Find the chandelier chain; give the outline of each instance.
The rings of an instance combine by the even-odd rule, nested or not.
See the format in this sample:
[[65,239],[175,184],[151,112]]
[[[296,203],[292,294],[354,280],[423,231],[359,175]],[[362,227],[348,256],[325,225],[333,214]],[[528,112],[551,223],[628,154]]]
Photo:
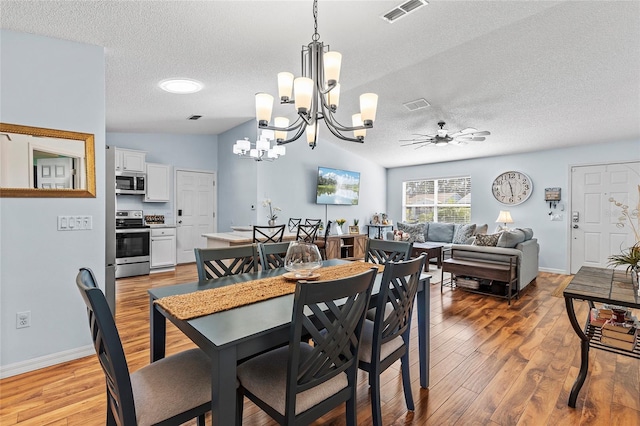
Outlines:
[[317,0],[314,0],[313,8],[314,26],[314,33],[312,37],[313,42],[314,41],[318,41],[320,37],[320,36],[317,30],[318,26],[317,21],[317,15],[318,11],[317,6]]

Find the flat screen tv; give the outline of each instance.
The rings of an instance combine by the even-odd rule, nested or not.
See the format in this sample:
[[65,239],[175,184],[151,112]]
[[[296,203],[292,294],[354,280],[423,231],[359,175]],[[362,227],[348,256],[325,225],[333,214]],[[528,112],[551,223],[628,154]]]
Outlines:
[[343,170],[324,167],[319,167],[317,179],[317,195],[316,204],[344,205],[357,205],[359,197],[360,173],[356,172]]

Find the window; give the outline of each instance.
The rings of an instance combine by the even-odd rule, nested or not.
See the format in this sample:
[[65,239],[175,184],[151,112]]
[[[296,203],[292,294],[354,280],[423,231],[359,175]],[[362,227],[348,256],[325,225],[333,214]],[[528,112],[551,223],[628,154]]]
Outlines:
[[430,221],[435,222],[469,223],[471,218],[471,177],[466,177],[420,180],[403,182],[403,215],[402,220],[409,223]]

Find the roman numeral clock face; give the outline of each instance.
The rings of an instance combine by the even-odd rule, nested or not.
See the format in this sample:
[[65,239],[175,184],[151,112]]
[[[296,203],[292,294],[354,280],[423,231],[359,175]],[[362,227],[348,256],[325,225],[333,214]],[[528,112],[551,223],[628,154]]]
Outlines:
[[509,171],[501,174],[494,179],[492,186],[492,193],[496,200],[505,205],[517,205],[522,203],[528,199],[532,193],[533,187],[532,181],[526,174],[515,171]]

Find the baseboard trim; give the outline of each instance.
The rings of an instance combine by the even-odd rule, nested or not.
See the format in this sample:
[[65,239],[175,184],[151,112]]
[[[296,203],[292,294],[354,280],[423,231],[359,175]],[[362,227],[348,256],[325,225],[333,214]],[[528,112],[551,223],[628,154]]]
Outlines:
[[81,347],[48,355],[3,366],[0,366],[0,379],[2,379],[47,367],[69,361],[96,354],[93,345],[89,345],[87,346]]
[[572,275],[565,270],[549,268],[539,268],[538,270],[542,272],[552,273],[556,274],[567,275]]

